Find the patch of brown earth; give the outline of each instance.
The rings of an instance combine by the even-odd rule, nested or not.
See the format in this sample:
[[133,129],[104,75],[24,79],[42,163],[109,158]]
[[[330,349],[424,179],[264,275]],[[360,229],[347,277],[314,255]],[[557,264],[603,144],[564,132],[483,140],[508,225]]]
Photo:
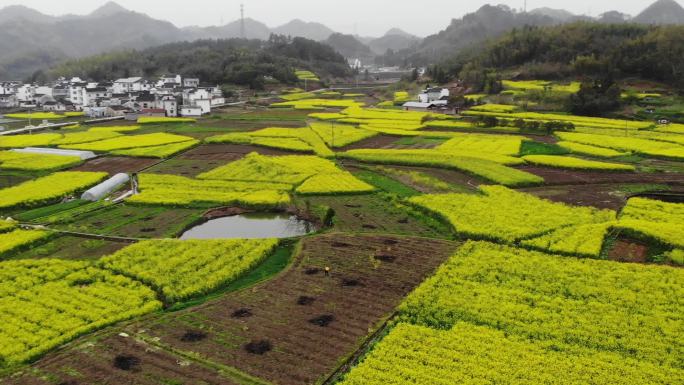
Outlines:
[[616,261],[625,262],[646,263],[648,259],[649,246],[627,239],[618,239],[608,253],[608,257],[612,260]]

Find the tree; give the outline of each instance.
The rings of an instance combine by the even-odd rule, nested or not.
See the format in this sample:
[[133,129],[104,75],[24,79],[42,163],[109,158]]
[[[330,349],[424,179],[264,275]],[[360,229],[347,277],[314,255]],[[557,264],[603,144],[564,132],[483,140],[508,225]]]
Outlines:
[[419,73],[417,68],[414,68],[412,71],[410,80],[413,82],[417,81],[419,77]]
[[618,85],[610,78],[583,82],[579,92],[570,96],[568,110],[574,114],[578,115],[595,116],[600,116],[608,112],[615,110],[620,107],[621,103],[620,97],[621,91]]

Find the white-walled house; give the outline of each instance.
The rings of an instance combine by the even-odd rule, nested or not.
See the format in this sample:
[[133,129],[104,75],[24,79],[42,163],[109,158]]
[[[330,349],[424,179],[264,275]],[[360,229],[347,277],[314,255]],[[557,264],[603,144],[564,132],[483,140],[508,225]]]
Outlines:
[[62,112],[66,111],[66,105],[62,102],[52,100],[54,101],[50,101],[46,102],[42,105],[43,111],[50,112]]
[[203,88],[195,89],[186,90],[183,94],[183,105],[194,105],[195,100],[200,100],[211,99],[211,95],[209,91]]
[[200,83],[200,79],[198,78],[186,78],[184,79],[183,80],[183,87],[186,88],[195,88],[199,87]]
[[180,112],[181,110],[181,116],[186,117],[201,117],[202,115],[202,107],[198,106],[182,106]]
[[450,96],[450,92],[448,88],[435,87],[426,89],[423,93],[419,94],[419,102],[424,103],[434,103],[438,105],[442,104],[446,105]]
[[211,99],[199,99],[195,100],[193,105],[201,108],[202,114],[207,114],[211,113]]
[[6,94],[0,93],[0,108],[13,108],[18,107],[19,104],[16,95],[12,93],[10,94]]
[[175,97],[168,95],[162,97],[159,103],[159,107],[165,110],[168,117],[173,117],[178,116],[179,111],[178,110],[178,103]]
[[110,98],[112,94],[109,91],[106,87],[96,86],[94,87],[90,87],[86,88],[86,105],[91,106],[98,106],[104,100]]
[[76,77],[71,79],[61,78],[47,85],[23,84],[19,82],[0,82],[0,108],[15,108],[19,107],[38,108],[47,111],[85,111],[88,116],[96,117],[121,115],[128,111],[139,113],[143,110],[156,115],[178,116],[184,113],[188,116],[200,116],[211,112],[212,107],[225,104],[222,90],[218,87],[199,87],[200,78],[186,78],[180,75],[162,76],[159,87],[152,87],[151,83],[141,77],[122,78],[112,82],[89,82]]
[[11,94],[14,95],[16,94],[16,88],[20,86],[22,84],[19,82],[12,81],[10,82],[4,82],[0,83],[0,94],[7,95]]
[[87,83],[83,82],[78,83],[71,83],[68,88],[68,93],[66,99],[75,105],[80,106],[89,105],[88,97],[87,88],[86,89]]
[[138,92],[145,91],[146,89],[143,78],[141,77],[131,77],[129,78],[125,78],[119,79],[113,82],[111,93],[116,94],[121,94],[133,92]]
[[161,77],[157,84],[159,86],[161,86],[167,84],[171,84],[175,85],[180,86],[183,84],[181,75],[175,74],[177,75],[165,75]]
[[28,103],[32,102],[35,91],[35,86],[28,84],[24,84],[19,86],[15,89],[15,94],[19,103]]
[[53,88],[49,86],[38,86],[36,87],[35,88],[35,93],[37,94],[53,96]]

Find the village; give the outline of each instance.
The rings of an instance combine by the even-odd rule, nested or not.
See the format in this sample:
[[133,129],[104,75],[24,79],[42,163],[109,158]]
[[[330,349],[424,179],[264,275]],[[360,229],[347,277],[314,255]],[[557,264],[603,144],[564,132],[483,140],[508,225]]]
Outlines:
[[18,110],[53,112],[82,112],[89,118],[124,117],[130,120],[135,120],[140,116],[165,117],[198,117],[211,113],[212,108],[224,105],[226,101],[220,86],[204,86],[199,79],[178,75],[165,75],[154,81],[139,77],[122,78],[109,82],[89,82],[77,77],[70,79],[61,78],[50,84],[41,85],[35,84],[28,84],[18,81],[0,82],[0,109],[7,111]]

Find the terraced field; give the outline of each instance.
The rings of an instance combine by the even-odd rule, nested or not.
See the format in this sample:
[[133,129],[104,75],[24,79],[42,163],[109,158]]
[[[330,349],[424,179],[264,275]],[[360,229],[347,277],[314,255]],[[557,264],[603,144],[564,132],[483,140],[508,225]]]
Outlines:
[[[225,374],[227,383],[253,383],[243,378],[258,377],[266,381],[252,382],[288,384],[314,383],[319,378],[336,370],[343,352],[354,351],[389,318],[403,297],[422,281],[455,250],[457,243],[422,238],[370,235],[357,236],[333,233],[303,240],[300,254],[295,256],[289,269],[268,282],[183,311],[148,318],[143,321],[126,326],[108,336],[93,340],[90,344],[74,345],[72,353],[61,354],[38,365],[37,372],[62,381],[79,381],[80,374],[94,381],[91,373],[113,373],[122,372],[121,383],[134,383],[138,378],[151,377],[158,382],[170,373],[163,372],[171,367],[183,378],[190,378],[191,372],[199,372],[211,379],[209,368],[236,368],[239,372]],[[41,383],[32,373],[12,381],[11,385]],[[116,357],[126,357],[134,364],[128,369],[116,368]],[[183,356],[202,357],[203,366],[189,359],[188,366],[177,366]],[[330,268],[329,275],[325,273],[325,266]],[[120,337],[123,332],[130,337]]]
[[[679,157],[684,136],[641,122],[522,112],[518,106],[480,105],[463,117],[364,106],[366,95],[346,97],[339,92],[292,92],[271,108],[251,107],[229,108],[193,122],[151,121],[123,128],[102,126],[4,138],[2,146],[9,149],[22,145],[92,149],[97,157],[83,162],[32,156],[29,169],[14,169],[17,155],[4,155],[9,168],[0,167],[1,209],[0,232],[0,384],[63,385],[110,384],[218,384],[241,385],[436,383],[503,382],[511,376],[533,384],[564,375],[572,385],[589,382],[589,372],[610,383],[621,377],[628,383],[678,383],[684,380],[681,343],[675,338],[684,328],[684,310],[675,298],[683,290],[684,210],[684,165]],[[505,123],[507,118],[583,124],[577,132],[529,132],[523,127],[481,127],[477,119],[495,117]],[[96,203],[80,199],[83,191],[120,172],[139,175],[135,181],[118,185]],[[252,227],[274,232],[266,239],[238,239],[232,234]],[[629,126],[630,140],[599,140],[620,125]],[[508,83],[511,90],[544,88],[541,82]],[[279,235],[271,226],[304,229],[292,237]],[[634,150],[635,143],[648,143],[649,151]],[[386,106],[406,98],[400,90]],[[207,238],[191,239],[183,236],[196,231]],[[572,84],[556,90],[571,93]]]

